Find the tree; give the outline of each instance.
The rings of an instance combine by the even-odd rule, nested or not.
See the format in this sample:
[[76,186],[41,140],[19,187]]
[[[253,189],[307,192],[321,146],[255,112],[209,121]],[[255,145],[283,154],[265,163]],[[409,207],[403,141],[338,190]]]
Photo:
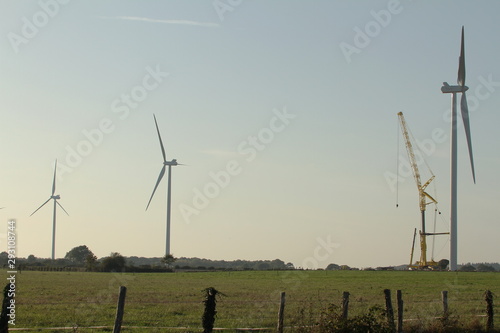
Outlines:
[[329,264],[326,268],[326,270],[339,270],[342,268],[339,265],[333,263]]
[[65,259],[67,259],[74,263],[82,265],[86,263],[86,258],[90,255],[94,255],[90,249],[85,245],[81,245],[72,249],[65,255]]
[[167,267],[174,263],[174,262],[178,259],[174,257],[173,254],[166,254],[163,258],[162,256],[161,262],[167,266]]
[[260,270],[266,270],[270,269],[270,267],[269,263],[265,262],[261,262],[257,264],[257,269]]
[[476,269],[479,272],[496,272],[495,268],[493,266],[481,263],[481,264],[478,265]]
[[93,254],[88,254],[85,260],[85,265],[87,270],[90,271],[94,271],[97,261],[97,257]]
[[104,258],[102,262],[102,267],[103,271],[108,272],[117,271],[115,272],[122,271],[125,267],[125,259],[120,253],[114,252],[112,253],[111,253],[109,257]]
[[4,251],[0,253],[0,265],[7,265],[8,261],[8,253]]
[[271,269],[284,269],[286,267],[285,263],[281,260],[280,259],[276,259],[270,262]]
[[476,270],[476,268],[470,264],[467,264],[459,268],[459,271],[466,272],[475,272]]
[[30,254],[27,258],[28,263],[32,263],[36,262],[37,258],[32,254]]

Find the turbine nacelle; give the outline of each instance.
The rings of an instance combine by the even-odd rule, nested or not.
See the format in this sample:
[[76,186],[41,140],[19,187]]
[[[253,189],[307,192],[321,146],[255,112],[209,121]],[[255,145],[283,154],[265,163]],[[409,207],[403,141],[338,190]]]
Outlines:
[[60,199],[60,195],[53,195],[52,194],[51,199],[59,200]]
[[458,85],[450,86],[447,82],[443,82],[443,86],[441,88],[442,93],[462,93],[466,92],[469,88],[466,86]]
[[174,159],[170,161],[164,161],[164,163],[162,164],[170,166],[176,166],[180,164],[178,164],[176,159]]

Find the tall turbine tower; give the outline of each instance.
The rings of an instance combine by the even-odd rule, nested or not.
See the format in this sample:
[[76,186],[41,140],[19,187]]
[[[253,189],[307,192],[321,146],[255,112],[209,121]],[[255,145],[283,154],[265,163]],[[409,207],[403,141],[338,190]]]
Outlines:
[[471,139],[468,106],[465,92],[469,89],[465,84],[465,76],[466,78],[465,65],[464,36],[464,27],[462,27],[461,44],[461,50],[459,60],[458,78],[457,81],[458,85],[451,86],[444,81],[441,90],[444,93],[448,93],[452,94],[451,121],[451,199],[450,238],[450,270],[453,271],[457,270],[457,94],[461,92],[461,111],[468,147],[473,179],[475,184],[475,175]]
[[169,161],[166,160],[166,155],[158,126],[155,115],[153,115],[159,140],[163,158],[163,166],[161,170],[154,188],[151,196],[147,205],[146,210],[147,210],[158,186],[165,173],[166,167],[168,165],[168,175],[167,206],[166,229],[166,250],[165,254],[167,255],[171,254],[170,251],[170,223],[171,201],[171,166],[183,165],[182,164],[178,164],[176,159]]
[[53,222],[52,243],[52,260],[56,259],[55,258],[55,242],[56,220],[56,206],[59,205],[62,210],[69,216],[69,215],[66,211],[58,201],[56,201],[60,199],[60,195],[55,195],[56,183],[56,179],[57,159],[55,162],[54,175],[52,189],[52,193],[48,200],[46,201],[39,207],[29,216],[31,216],[34,214],[52,199],[54,200],[53,215]]

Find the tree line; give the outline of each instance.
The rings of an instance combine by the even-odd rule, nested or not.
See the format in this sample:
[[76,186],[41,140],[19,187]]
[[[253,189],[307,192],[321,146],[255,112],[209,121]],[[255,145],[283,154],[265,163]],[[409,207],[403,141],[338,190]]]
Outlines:
[[[162,257],[147,258],[134,256],[126,257],[117,252],[113,252],[108,256],[99,259],[86,245],[80,245],[67,252],[64,258],[54,259],[40,258],[30,255],[26,258],[16,258],[16,262],[18,269],[35,270],[72,270],[102,272],[167,272],[175,270],[277,270],[294,269],[293,263],[286,263],[280,259],[270,260],[258,260],[254,261],[244,260],[225,261],[223,260],[214,260],[198,258],[176,258],[172,255],[166,255]],[[7,251],[0,253],[0,266],[6,267],[8,258]]]
[[[117,252],[113,252],[107,257],[97,258],[91,250],[85,245],[80,245],[67,252],[64,258],[53,260],[45,258],[40,258],[30,255],[26,258],[16,258],[16,265],[19,269],[38,270],[70,270],[104,272],[170,272],[176,270],[288,270],[298,269],[290,262],[286,263],[280,259],[268,260],[234,260],[230,261],[222,260],[213,260],[201,258],[188,258],[184,257],[176,258],[172,255],[150,258],[133,256],[126,257]],[[469,263],[459,266],[459,271],[468,272],[493,272],[500,271],[500,263]],[[360,270],[358,268],[331,263],[324,270]],[[396,266],[371,268],[363,268],[363,270],[401,270],[406,269],[406,265]],[[8,259],[8,253],[3,251],[0,255],[0,266],[7,267]],[[446,270],[448,263],[447,259],[439,262],[440,270]]]

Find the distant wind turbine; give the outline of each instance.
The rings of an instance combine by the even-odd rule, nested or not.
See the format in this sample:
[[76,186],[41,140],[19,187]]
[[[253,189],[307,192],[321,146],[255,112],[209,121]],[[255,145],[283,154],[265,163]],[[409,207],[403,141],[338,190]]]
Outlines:
[[55,162],[54,175],[52,189],[52,193],[50,197],[39,207],[29,216],[31,216],[34,214],[52,199],[54,200],[53,217],[53,222],[52,243],[52,260],[56,259],[55,258],[55,242],[56,220],[56,206],[59,205],[62,210],[69,216],[67,212],[57,200],[61,199],[60,198],[60,195],[55,195],[56,185],[56,177],[57,163],[57,159]]
[[147,205],[146,210],[147,210],[155,193],[156,190],[164,175],[166,170],[166,166],[168,166],[168,179],[167,202],[167,206],[166,229],[166,255],[170,255],[170,223],[171,201],[171,166],[183,165],[182,164],[178,164],[176,159],[172,159],[171,161],[166,161],[166,155],[155,115],[153,114],[154,118],[161,149],[163,158],[163,166],[161,170],[154,188],[151,196]]
[[457,81],[458,85],[450,86],[446,81],[441,88],[442,93],[452,93],[452,106],[451,110],[452,114],[451,121],[452,125],[451,130],[451,199],[450,236],[450,270],[453,271],[457,270],[457,94],[461,92],[461,112],[466,136],[474,184],[475,182],[475,172],[474,167],[468,109],[466,96],[465,92],[469,89],[465,84],[465,79],[466,75],[465,66],[464,33],[464,27],[462,27],[461,44],[461,50],[459,60],[458,76]]

